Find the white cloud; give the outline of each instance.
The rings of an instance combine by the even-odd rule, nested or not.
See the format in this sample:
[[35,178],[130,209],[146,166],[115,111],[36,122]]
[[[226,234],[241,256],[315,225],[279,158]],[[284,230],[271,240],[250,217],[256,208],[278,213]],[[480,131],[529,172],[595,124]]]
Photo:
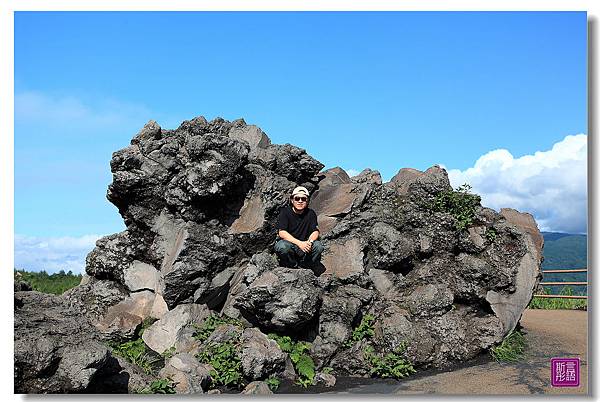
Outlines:
[[44,270],[49,273],[53,273],[63,270],[66,272],[71,271],[75,274],[84,273],[85,269],[85,259],[88,253],[94,248],[96,240],[102,236],[94,234],[85,235],[80,237],[36,237],[26,236],[15,234],[14,259],[14,266],[18,269],[24,269],[30,271],[40,271]]
[[541,230],[574,233],[587,233],[587,134],[567,135],[563,140],[557,143],[548,151],[538,151],[533,154],[515,158],[508,150],[500,149],[489,152],[478,159],[474,166],[463,171],[455,169],[448,172],[451,183],[455,188],[464,183],[468,183],[473,187],[473,191],[482,196],[482,205],[498,210],[507,207],[530,213],[534,216]]
[[24,91],[15,94],[15,121],[33,122],[70,127],[75,127],[101,128],[131,124],[137,125],[149,119],[151,115],[150,111],[144,106],[110,99],[96,99],[92,104],[72,95],[62,96],[57,96],[35,91]]

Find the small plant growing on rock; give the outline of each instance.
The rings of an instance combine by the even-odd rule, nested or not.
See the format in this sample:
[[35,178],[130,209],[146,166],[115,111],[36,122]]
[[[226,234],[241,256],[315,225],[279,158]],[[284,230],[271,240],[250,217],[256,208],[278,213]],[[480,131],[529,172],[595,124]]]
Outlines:
[[488,241],[491,243],[496,239],[497,235],[497,233],[495,229],[493,228],[488,228],[485,233],[485,235]]
[[176,382],[175,384],[171,378],[167,378],[165,379],[159,379],[154,381],[147,387],[142,389],[137,393],[144,394],[175,394],[176,392],[175,388]]
[[269,377],[269,378],[265,380],[265,382],[271,390],[272,391],[276,391],[278,388],[280,384],[280,380],[276,377]]
[[128,361],[140,367],[148,374],[152,373],[153,365],[160,359],[151,357],[145,344],[141,338],[123,343],[113,342],[109,344],[114,354],[122,357]]
[[445,212],[450,214],[456,219],[455,228],[458,230],[464,230],[474,223],[476,207],[480,204],[481,199],[478,195],[470,193],[472,187],[468,184],[464,184],[455,191],[452,190],[441,192],[437,194],[430,208],[437,212]]
[[374,315],[366,314],[362,319],[359,325],[353,331],[351,336],[349,340],[344,343],[344,346],[348,348],[357,342],[361,341],[362,339],[371,338],[374,334],[373,322],[375,318]]
[[[221,385],[230,386],[239,386],[242,382],[243,378],[241,366],[239,335],[232,339],[226,342],[219,343],[211,342],[205,345],[203,350],[196,356],[200,362],[210,364],[213,369],[209,372],[213,380],[211,386]],[[202,342],[206,341],[219,325],[226,324],[231,324],[242,328],[242,324],[239,320],[226,316],[213,315],[206,318],[202,325],[194,325],[196,329],[192,337]]]
[[200,362],[210,364],[213,369],[209,372],[213,380],[212,385],[239,386],[242,381],[241,360],[239,351],[240,347],[237,341],[229,341],[222,343],[209,343],[201,353],[197,356]]
[[168,359],[174,356],[174,355],[176,351],[176,347],[174,346],[172,346],[163,352],[162,351],[161,355],[164,359]]
[[270,333],[269,335],[268,333],[268,338],[276,341],[278,345],[283,352],[290,353],[294,348],[295,342],[288,336],[280,336],[276,334],[272,333]]
[[334,369],[331,367],[325,367],[320,371],[325,374],[329,374],[333,373]]
[[526,341],[521,331],[517,330],[513,330],[506,336],[500,345],[491,348],[490,352],[493,358],[498,362],[515,362],[521,360],[523,357]]
[[152,357],[150,350],[143,341],[141,337],[143,333],[156,319],[147,318],[142,323],[136,335],[134,340],[123,342],[112,341],[107,344],[111,349],[113,354],[120,356],[129,362],[138,366],[144,370],[148,374],[152,373],[154,364],[161,360],[157,357]]
[[411,362],[405,357],[406,343],[402,341],[401,345],[392,352],[381,356],[375,353],[373,347],[369,345],[365,350],[364,356],[371,366],[370,374],[382,378],[387,378],[389,377],[397,379],[406,377],[416,372]]
[[295,342],[288,336],[281,336],[271,333],[267,337],[276,341],[282,351],[288,353],[298,376],[297,384],[306,387],[312,384],[316,373],[314,361],[308,353],[310,349],[310,343],[301,341],[299,342]]
[[237,326],[242,328],[242,324],[239,320],[226,316],[221,316],[212,314],[205,319],[202,325],[198,325],[194,324],[195,331],[192,337],[202,342],[206,340],[214,331],[219,325],[225,324],[229,324]]

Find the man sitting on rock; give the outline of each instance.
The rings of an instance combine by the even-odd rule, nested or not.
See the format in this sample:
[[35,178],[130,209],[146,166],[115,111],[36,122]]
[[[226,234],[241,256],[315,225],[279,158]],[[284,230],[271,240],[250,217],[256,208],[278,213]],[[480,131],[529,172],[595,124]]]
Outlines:
[[318,269],[320,258],[324,248],[322,244],[318,239],[319,233],[316,214],[312,209],[308,208],[309,192],[305,187],[299,186],[294,189],[290,198],[290,204],[282,208],[280,212],[277,225],[278,235],[280,239],[275,245],[275,251],[282,266],[294,268],[298,267],[309,268],[314,270]]

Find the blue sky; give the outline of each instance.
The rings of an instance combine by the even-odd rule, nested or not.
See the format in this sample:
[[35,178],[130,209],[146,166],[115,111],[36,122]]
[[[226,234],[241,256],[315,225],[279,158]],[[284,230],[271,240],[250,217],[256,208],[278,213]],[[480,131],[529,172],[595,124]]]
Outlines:
[[104,197],[111,178],[109,164],[111,153],[123,147],[150,118],[167,128],[176,128],[182,120],[197,116],[241,118],[262,128],[274,142],[299,145],[328,167],[339,166],[354,172],[367,167],[379,170],[387,181],[403,166],[423,170],[436,163],[448,168],[452,181],[470,181],[492,208],[507,206],[532,212],[543,230],[586,232],[586,156],[587,150],[586,13],[541,12],[411,12],[191,13],[97,12],[93,13],[19,12],[15,14],[15,148],[15,264],[43,264],[22,259],[44,249],[61,250],[44,257],[46,265],[60,265],[69,257],[75,270],[95,238],[124,229],[117,210]]

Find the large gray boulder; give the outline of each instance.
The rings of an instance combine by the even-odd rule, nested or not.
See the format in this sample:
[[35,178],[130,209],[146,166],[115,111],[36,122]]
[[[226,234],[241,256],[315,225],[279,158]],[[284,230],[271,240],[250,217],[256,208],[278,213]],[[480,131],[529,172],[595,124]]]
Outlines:
[[177,394],[192,394],[203,393],[208,390],[209,385],[212,381],[210,374],[211,367],[205,364],[199,363],[198,359],[192,355],[187,353],[180,353],[173,356],[166,361],[164,368],[160,370],[159,374],[161,378],[170,378],[175,385],[175,390]]
[[146,345],[158,353],[162,353],[174,346],[181,331],[191,324],[201,324],[211,313],[205,305],[191,304],[182,304],[166,313],[161,319],[155,322],[143,332],[142,338]]
[[245,319],[254,324],[267,329],[283,331],[293,328],[300,329],[315,318],[320,301],[321,293],[317,285],[317,279],[312,270],[306,269],[295,269],[279,267],[273,270],[263,273],[256,279],[249,286],[236,300],[234,307],[240,310]]
[[276,376],[285,370],[286,354],[282,352],[277,343],[273,340],[268,339],[268,337],[259,330],[255,328],[246,328],[241,337],[242,349],[241,358],[242,368],[245,375],[252,380],[256,380],[272,376]]
[[[444,169],[436,165],[424,171],[403,167],[388,184],[382,182],[380,173],[369,168],[352,178],[338,166],[322,171],[324,165],[296,146],[273,144],[259,127],[237,120],[230,122],[219,118],[210,121],[198,116],[169,131],[150,120],[125,148],[114,153],[110,165],[113,177],[106,196],[119,210],[127,229],[100,239],[87,258],[85,278],[79,286],[52,302],[82,316],[91,339],[121,341],[132,339],[145,319],[158,319],[142,336],[147,346],[160,354],[174,347],[181,361],[167,361],[169,373],[189,383],[195,381],[198,368],[183,363],[206,345],[193,337],[195,325],[204,325],[209,314],[223,314],[239,320],[246,329],[230,324],[218,326],[210,337],[211,343],[243,338],[242,363],[246,381],[261,380],[284,369],[285,377],[291,377],[290,360],[264,335],[271,332],[310,342],[310,353],[318,368],[333,367],[336,374],[368,376],[370,363],[364,358],[364,349],[369,346],[382,355],[406,344],[406,355],[418,369],[452,367],[487,351],[515,327],[541,278],[543,240],[533,217],[508,208],[498,212],[481,206],[479,197],[455,193]],[[96,345],[83,352],[67,340],[62,347],[35,345],[26,331],[15,330],[16,355],[20,359],[14,374],[22,392],[51,392],[55,389],[82,390],[110,381],[123,381],[121,364],[104,364],[103,349]],[[321,270],[280,268],[272,248],[277,238],[275,227],[280,208],[286,205],[292,188],[303,184],[312,193],[310,207],[316,211],[324,248]],[[467,224],[443,201],[456,196],[469,197],[473,214]],[[367,314],[375,316],[372,336],[349,345],[353,331]],[[17,322],[45,321],[45,304],[37,311],[15,309]],[[65,362],[50,378],[75,377],[69,386],[59,380],[38,380],[48,370],[55,371],[56,361]],[[82,366],[71,358],[74,349],[97,371],[70,372]],[[73,324],[58,319],[59,331],[52,343],[69,334]],[[200,392],[192,384],[179,392]],[[258,382],[250,389],[259,390],[265,387]]]
[[68,299],[58,296],[43,294],[35,291],[15,292],[15,313],[14,332],[15,336],[14,355],[15,380],[14,393],[68,393],[85,392],[94,387],[94,383],[100,378],[118,372],[118,365],[105,345],[101,343],[97,332],[77,306],[69,303]]

